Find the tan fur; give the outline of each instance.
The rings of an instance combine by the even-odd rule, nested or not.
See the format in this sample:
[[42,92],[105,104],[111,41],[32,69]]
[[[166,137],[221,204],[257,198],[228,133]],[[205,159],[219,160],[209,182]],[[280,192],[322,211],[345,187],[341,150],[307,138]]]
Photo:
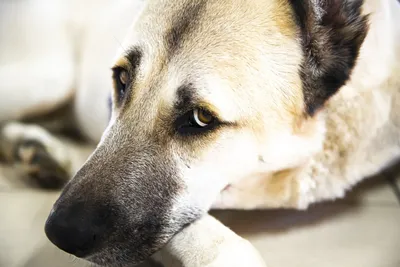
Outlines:
[[[296,208],[306,208],[311,204],[323,200],[340,198],[344,196],[346,191],[362,179],[374,175],[399,157],[400,102],[400,80],[397,75],[400,65],[399,32],[398,28],[392,36],[380,37],[379,44],[375,39],[383,29],[374,27],[380,22],[381,16],[386,16],[387,20],[399,13],[398,6],[391,11],[389,6],[397,4],[392,1],[381,1],[376,3],[368,2],[365,6],[365,13],[370,14],[372,27],[362,48],[362,52],[350,82],[342,88],[340,92],[329,101],[325,109],[318,114],[316,123],[324,125],[325,131],[322,149],[315,154],[310,155],[306,163],[288,172],[287,177],[282,177],[282,173],[273,174],[256,178],[252,184],[244,181],[236,186],[232,185],[227,191],[222,193],[221,199],[215,204],[214,208],[262,208],[273,207]],[[312,126],[305,128],[315,135],[315,130]],[[383,55],[388,51],[392,53],[390,58]],[[383,78],[376,80],[376,75]],[[272,198],[268,198],[264,196],[277,196]],[[392,25],[384,24],[391,29]],[[376,59],[381,58],[378,65]]]

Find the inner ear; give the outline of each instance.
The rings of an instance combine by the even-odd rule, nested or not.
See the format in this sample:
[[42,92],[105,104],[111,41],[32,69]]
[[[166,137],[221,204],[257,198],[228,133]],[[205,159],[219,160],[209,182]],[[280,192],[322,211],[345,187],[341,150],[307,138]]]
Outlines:
[[300,76],[301,75],[306,114],[311,116],[322,107],[324,103],[342,87],[349,78],[357,60],[360,48],[368,31],[367,16],[362,15],[362,10],[363,0],[289,0],[293,8],[300,31],[301,44],[304,53]]

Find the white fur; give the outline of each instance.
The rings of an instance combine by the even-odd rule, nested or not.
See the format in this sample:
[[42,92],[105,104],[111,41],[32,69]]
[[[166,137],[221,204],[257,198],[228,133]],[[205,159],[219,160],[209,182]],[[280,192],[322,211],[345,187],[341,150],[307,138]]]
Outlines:
[[[155,255],[155,259],[169,266],[180,267],[184,266],[197,267],[241,267],[245,266],[258,267],[266,267],[265,263],[251,244],[247,241],[239,237],[214,218],[206,214],[202,219],[195,222],[182,231],[170,242],[166,245],[165,249]],[[207,253],[198,253],[198,251],[207,251]]]

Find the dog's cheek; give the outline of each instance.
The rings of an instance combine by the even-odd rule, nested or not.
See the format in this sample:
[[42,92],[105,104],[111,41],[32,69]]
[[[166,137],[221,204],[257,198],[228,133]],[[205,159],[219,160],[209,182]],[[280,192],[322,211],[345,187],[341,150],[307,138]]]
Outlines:
[[[185,202],[197,207],[203,211],[207,211],[223,189],[229,185],[237,182],[258,172],[260,168],[259,151],[254,137],[252,134],[240,132],[235,132],[226,134],[206,150],[203,151],[198,158],[190,160],[190,163],[180,163],[180,170],[186,190],[186,195]],[[185,198],[182,194],[181,199]]]

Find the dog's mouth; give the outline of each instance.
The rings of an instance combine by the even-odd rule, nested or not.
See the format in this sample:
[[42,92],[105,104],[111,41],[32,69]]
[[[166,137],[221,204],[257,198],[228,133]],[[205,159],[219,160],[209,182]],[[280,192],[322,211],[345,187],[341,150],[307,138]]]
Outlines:
[[114,256],[104,252],[100,252],[96,253],[93,253],[92,255],[81,258],[83,259],[98,266],[102,266],[123,267],[132,267],[136,266],[141,263],[140,262],[140,261],[135,262],[134,259],[130,259],[130,260],[125,257],[121,256],[121,257]]
[[94,266],[102,266],[107,267],[105,266],[120,267],[134,267],[141,263],[140,261],[136,262],[132,259],[130,262],[129,260],[125,258],[123,262],[121,257],[119,258],[110,256],[104,253],[95,253],[91,255],[86,257],[81,258],[91,263],[96,265]]

